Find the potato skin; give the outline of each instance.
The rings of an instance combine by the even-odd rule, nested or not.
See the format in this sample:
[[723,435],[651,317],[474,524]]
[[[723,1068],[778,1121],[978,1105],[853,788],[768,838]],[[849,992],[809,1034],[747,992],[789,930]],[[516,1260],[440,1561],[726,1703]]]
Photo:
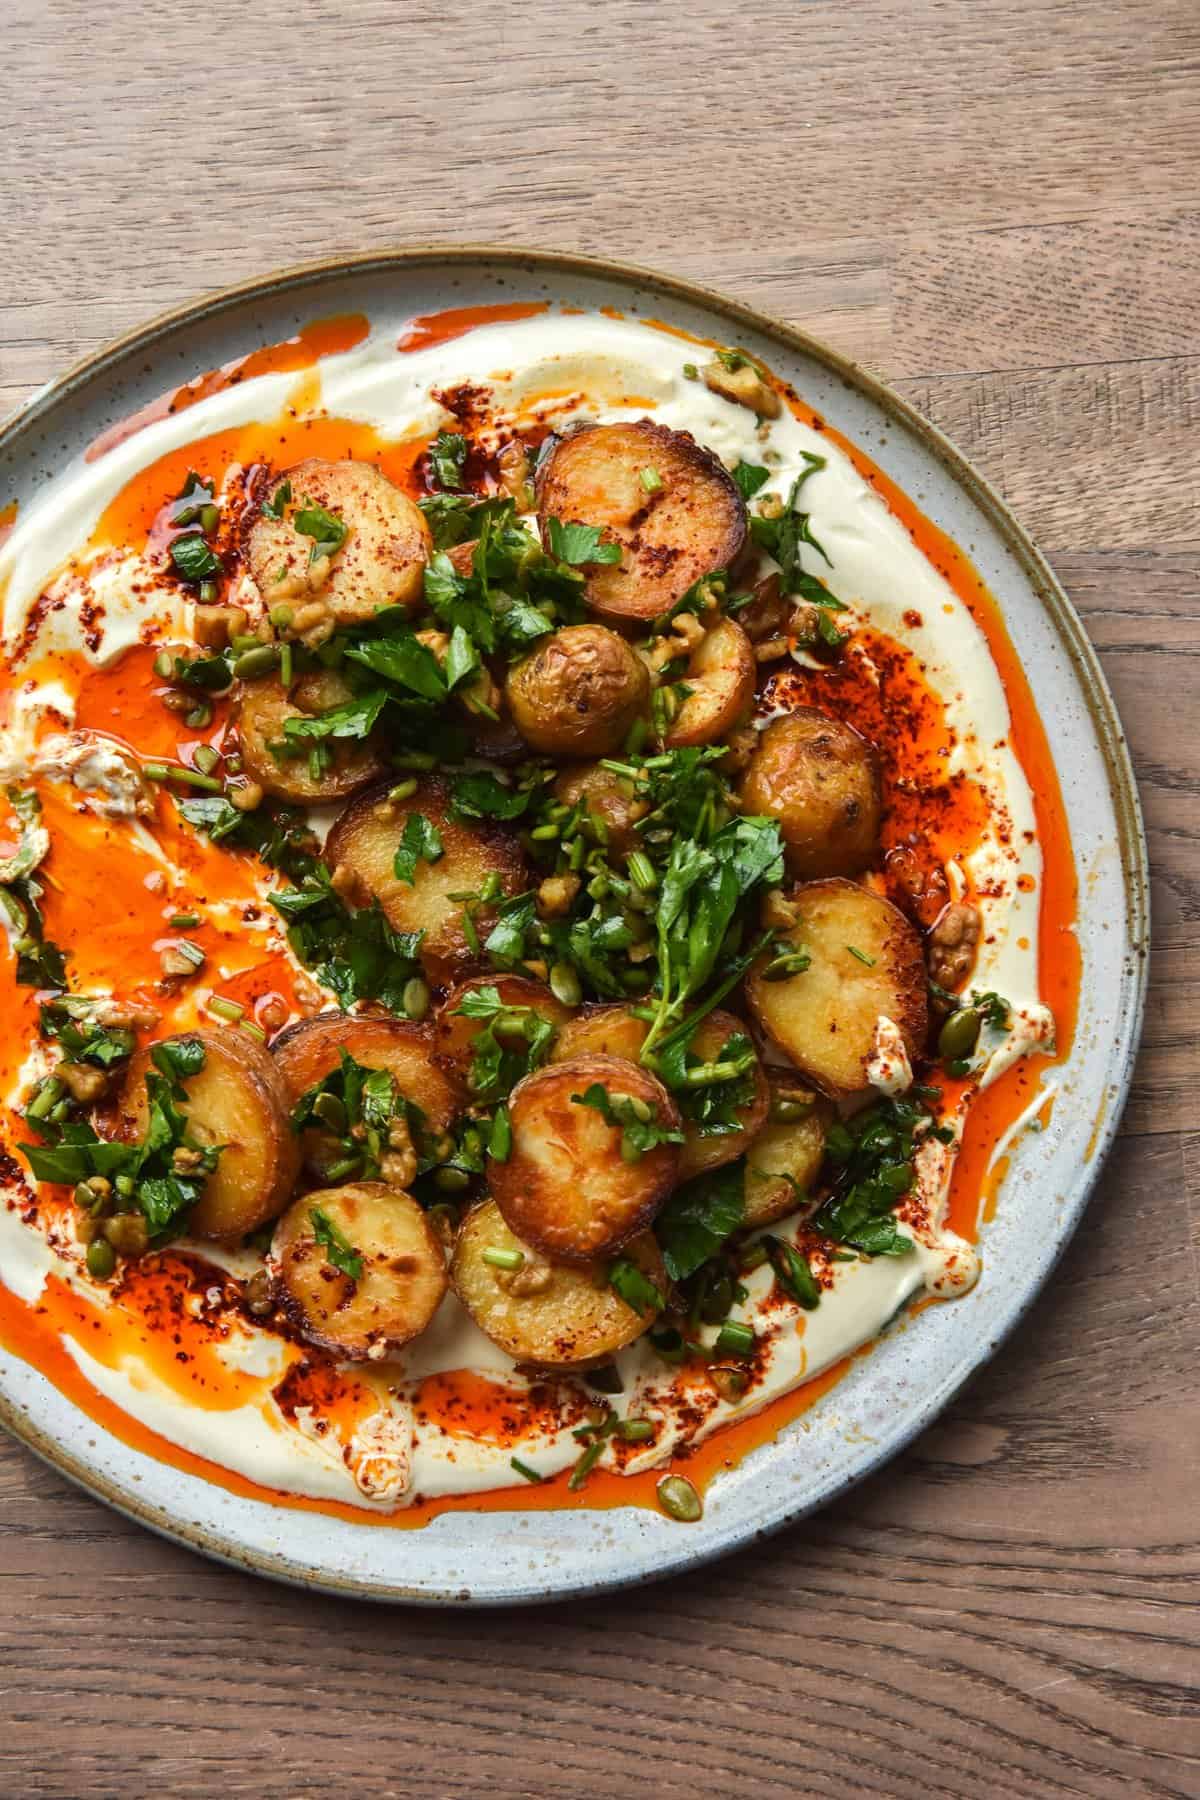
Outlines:
[[[798,913],[797,924],[749,970],[746,993],[752,1013],[765,1033],[818,1088],[836,1098],[859,1092],[868,1086],[867,1062],[873,1051],[878,1020],[886,1016],[900,1029],[910,1060],[916,1061],[927,1030],[927,983],[920,935],[892,903],[850,880],[836,878],[802,885],[789,896]],[[790,947],[807,950],[812,960],[809,969],[780,981],[766,981],[764,971],[773,958]],[[855,948],[871,960],[869,966],[852,953]]]
[[245,773],[272,796],[300,803],[321,803],[345,798],[385,774],[387,765],[377,733],[366,740],[325,740],[332,755],[332,765],[314,780],[304,751],[294,757],[276,759],[269,747],[284,740],[287,719],[315,716],[349,700],[353,691],[343,677],[332,671],[319,670],[299,676],[288,691],[273,677],[243,686],[235,718]]
[[373,465],[364,462],[309,459],[279,473],[268,486],[269,496],[290,481],[293,497],[279,520],[260,513],[248,531],[245,548],[248,570],[265,596],[283,576],[303,579],[315,540],[298,532],[290,519],[305,502],[315,503],[341,519],[351,530],[332,562],[327,581],[309,597],[327,602],[339,624],[365,621],[384,605],[400,605],[414,612],[423,603],[423,574],[432,544],[421,510]]
[[644,664],[623,638],[600,624],[588,623],[564,627],[539,642],[532,652],[508,672],[505,691],[513,722],[526,742],[543,753],[575,757],[599,757],[621,748],[634,721],[646,711],[649,699],[649,676]]
[[632,782],[596,762],[566,768],[556,778],[553,789],[556,800],[570,806],[582,805],[587,834],[605,844],[612,855],[623,857],[638,845],[637,821],[648,811],[646,802],[636,796]]
[[796,1210],[800,1195],[814,1183],[823,1161],[825,1140],[832,1113],[829,1103],[814,1094],[812,1108],[803,1119],[784,1123],[768,1123],[757,1136],[745,1155],[743,1229],[759,1228]]
[[[565,1024],[551,1052],[550,1063],[594,1056],[637,1061],[649,1027],[626,1006],[619,1003],[586,1006]],[[738,1113],[741,1130],[724,1134],[702,1135],[696,1123],[682,1115],[683,1140],[676,1180],[682,1182],[703,1171],[722,1166],[742,1154],[764,1125],[769,1105],[769,1089],[761,1065],[756,1058],[753,1070],[754,1093]],[[698,1027],[691,1043],[692,1054],[704,1060],[715,1060],[730,1036],[739,1032],[751,1035],[745,1022],[725,1010],[715,1009]]]
[[649,1225],[677,1180],[678,1145],[662,1143],[631,1164],[621,1158],[621,1128],[610,1125],[596,1108],[574,1103],[572,1097],[598,1081],[611,1093],[638,1097],[656,1109],[657,1123],[677,1130],[681,1121],[674,1102],[662,1083],[638,1065],[611,1057],[591,1056],[548,1065],[517,1084],[508,1100],[514,1142],[507,1162],[488,1161],[488,1181],[493,1196],[512,1232],[553,1260],[583,1264],[614,1253]]
[[[425,1134],[435,1136],[446,1130],[458,1106],[452,1087],[432,1060],[433,1032],[426,1026],[383,1016],[329,1012],[298,1021],[274,1038],[270,1048],[287,1093],[289,1107],[293,1108],[304,1094],[338,1068],[342,1050],[367,1069],[387,1069],[393,1076],[402,1095],[425,1114]],[[322,1171],[321,1141],[325,1134],[310,1128],[301,1137],[308,1166],[318,1174]]]
[[[431,1322],[448,1287],[445,1259],[439,1240],[419,1205],[409,1194],[381,1183],[365,1182],[314,1191],[297,1199],[280,1220],[274,1234],[269,1262],[281,1308],[308,1340],[344,1358],[374,1360],[412,1340]],[[362,1258],[363,1274],[356,1280],[335,1266],[315,1236],[312,1211],[321,1211]]]
[[512,974],[482,974],[457,984],[448,991],[439,1009],[435,1023],[433,1053],[437,1068],[465,1095],[471,1095],[469,1076],[475,1038],[488,1022],[463,1015],[457,1010],[467,994],[482,987],[495,987],[504,1004],[515,1007],[529,1007],[559,1032],[573,1016],[544,984]]
[[[213,1028],[179,1035],[200,1040],[206,1052],[205,1067],[185,1083],[187,1099],[177,1103],[200,1141],[225,1146],[187,1225],[189,1235],[205,1238],[237,1239],[275,1217],[286,1205],[300,1170],[300,1146],[290,1127],[288,1096],[276,1066],[268,1052],[247,1034],[235,1029]],[[118,1105],[116,1135],[127,1139],[143,1136],[148,1116],[145,1076],[153,1069],[150,1053],[154,1045],[147,1044],[133,1054]]]
[[[527,887],[527,864],[514,835],[488,822],[463,823],[451,817],[451,789],[440,777],[427,777],[408,800],[398,804],[388,802],[389,783],[357,795],[335,821],[326,843],[325,860],[334,867],[341,865],[357,880],[362,896],[376,895],[389,922],[398,931],[426,930],[419,956],[430,978],[442,984],[460,978],[481,958],[472,950],[462,927],[462,904],[448,899],[451,893],[477,891],[491,873],[498,874],[504,895],[515,895]],[[412,886],[395,878],[393,863],[410,813],[420,813],[439,829],[444,853],[435,863],[418,862]],[[481,943],[496,920],[494,907],[475,913]]]
[[681,681],[692,690],[684,699],[663,740],[667,748],[681,748],[709,744],[726,737],[748,718],[753,708],[757,666],[751,642],[735,619],[720,619],[696,645]]
[[[546,1262],[511,1232],[494,1200],[489,1199],[472,1209],[461,1226],[452,1259],[451,1279],[455,1292],[476,1325],[516,1362],[546,1368],[585,1368],[605,1361],[640,1335],[653,1320],[654,1313],[639,1314],[608,1285],[602,1264],[577,1267],[559,1262]],[[622,1250],[666,1297],[670,1283],[654,1235],[644,1231]],[[522,1274],[533,1291],[514,1291],[514,1276],[483,1261],[483,1249],[523,1250],[528,1260]]]
[[[600,616],[624,624],[646,623],[664,613],[702,576],[734,566],[745,548],[748,527],[745,503],[719,459],[689,436],[645,419],[630,423],[582,426],[561,439],[539,467],[536,484],[539,524],[544,541],[548,541],[548,521],[581,522],[604,528],[605,540],[622,545],[621,563],[589,567],[585,592],[589,606]],[[662,487],[648,494],[639,476],[648,467],[658,474]]]
[[779,819],[788,867],[794,876],[804,879],[854,875],[871,864],[878,855],[881,805],[880,776],[876,751],[851,726],[806,706],[771,722],[764,730],[739,786],[739,801],[745,813]]

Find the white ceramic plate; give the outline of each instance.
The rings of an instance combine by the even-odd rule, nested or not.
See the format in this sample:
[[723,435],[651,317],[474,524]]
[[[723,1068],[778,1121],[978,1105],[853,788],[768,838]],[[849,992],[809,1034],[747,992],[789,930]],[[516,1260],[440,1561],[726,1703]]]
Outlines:
[[826,1504],[908,1444],[1020,1323],[1075,1229],[1116,1128],[1131,1076],[1142,1012],[1148,915],[1145,853],[1135,786],[1112,700],[1078,619],[1044,563],[993,492],[938,433],[878,383],[813,340],[688,284],[607,263],[479,246],[405,250],[301,268],[212,297],[149,325],[43,389],[0,433],[0,495],[26,508],[78,469],[85,448],[103,429],[196,373],[288,337],[313,317],[363,311],[378,334],[394,340],[412,315],[503,300],[550,300],[648,313],[763,356],[831,423],[863,447],[971,557],[997,598],[1029,676],[1059,770],[1080,877],[1081,1011],[1070,1060],[1057,1071],[1063,1096],[1044,1135],[1022,1134],[985,1240],[986,1275],[970,1295],[898,1326],[802,1419],[711,1486],[702,1522],[685,1528],[642,1509],[446,1513],[422,1530],[386,1530],[240,1498],[131,1450],[84,1417],[29,1365],[0,1352],[0,1417],[15,1434],[64,1473],[127,1514],[196,1549],[269,1575],[335,1592],[432,1604],[497,1603],[575,1595],[652,1579],[711,1559]]

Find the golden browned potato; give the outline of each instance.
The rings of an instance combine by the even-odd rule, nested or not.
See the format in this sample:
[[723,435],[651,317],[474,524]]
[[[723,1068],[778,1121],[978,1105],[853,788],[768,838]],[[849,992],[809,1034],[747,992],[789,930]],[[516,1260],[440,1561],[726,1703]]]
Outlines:
[[[185,1081],[186,1098],[177,1102],[199,1144],[224,1146],[187,1225],[190,1235],[228,1240],[245,1235],[277,1215],[287,1203],[300,1168],[300,1146],[290,1127],[288,1096],[274,1062],[266,1050],[244,1031],[215,1028],[182,1034],[204,1045],[205,1067]],[[152,1045],[143,1046],[132,1056],[118,1108],[117,1136],[141,1139],[148,1120],[147,1074],[153,1071]]]
[[[368,620],[381,606],[398,605],[415,611],[423,602],[423,573],[430,550],[430,536],[421,510],[374,466],[364,462],[308,459],[277,475],[268,488],[269,501],[290,485],[291,498],[282,502],[280,519],[261,512],[250,529],[246,543],[247,567],[268,605],[287,604],[296,609],[321,600],[339,625]],[[327,561],[317,552],[318,539],[299,530],[295,520],[312,506],[322,508],[348,529],[344,540]]]
[[811,1092],[802,1102],[798,1093],[788,1093],[787,1105],[801,1116],[765,1126],[746,1153],[744,1176],[744,1227],[757,1229],[794,1211],[815,1180],[822,1164],[826,1134],[833,1111],[828,1102]]
[[606,846],[613,855],[621,857],[637,847],[638,837],[635,826],[648,810],[646,802],[638,796],[633,782],[596,762],[565,769],[557,777],[553,790],[556,799],[567,806],[581,805],[588,835]]
[[277,1224],[269,1257],[280,1305],[307,1339],[346,1358],[374,1360],[414,1339],[432,1320],[448,1286],[444,1251],[423,1210],[409,1194],[381,1183],[364,1182],[310,1192],[297,1199]]
[[244,686],[237,708],[236,721],[245,773],[271,796],[299,803],[317,803],[342,799],[384,775],[388,765],[377,733],[367,740],[327,738],[320,745],[328,760],[316,775],[311,771],[309,751],[315,740],[291,739],[297,754],[277,757],[271,747],[286,743],[286,721],[320,715],[348,701],[354,692],[344,677],[333,671],[319,670],[299,676],[287,691],[274,676]]
[[666,612],[701,576],[731,568],[742,554],[748,533],[745,503],[719,460],[690,437],[645,419],[637,422],[582,427],[561,439],[542,464],[537,477],[538,522],[545,542],[550,518],[603,528],[604,540],[621,546],[620,563],[589,565],[585,594],[593,611],[616,622],[645,623]]
[[[272,1042],[271,1051],[286,1088],[289,1106],[294,1107],[301,1097],[338,1068],[343,1051],[366,1069],[386,1070],[394,1077],[400,1094],[424,1115],[423,1134],[428,1139],[445,1132],[456,1110],[456,1096],[448,1081],[432,1061],[433,1033],[429,1027],[388,1017],[328,1012],[304,1019],[286,1029]],[[338,1143],[332,1135],[310,1127],[301,1136],[308,1166],[320,1175],[330,1165],[330,1149]]]
[[[420,957],[428,973],[438,982],[452,981],[480,958],[464,923],[464,902],[450,899],[451,894],[476,893],[494,873],[504,896],[517,894],[526,888],[527,865],[514,835],[488,822],[461,823],[450,816],[451,789],[437,776],[422,780],[414,794],[402,802],[389,802],[387,783],[361,794],[348,805],[331,828],[324,857],[335,869],[342,866],[364,897],[376,895],[390,924],[399,932],[425,931]],[[411,883],[395,875],[395,855],[404,843],[408,819],[420,816],[438,831],[442,853],[433,860],[418,859]],[[494,905],[476,907],[473,914],[478,943],[482,943],[497,918]]]
[[748,718],[753,708],[757,664],[751,643],[737,621],[727,618],[719,620],[698,642],[690,655],[686,671],[678,678],[689,690],[663,737],[668,748],[682,748],[712,743],[730,734]]
[[[439,1068],[467,1095],[473,1092],[471,1073],[476,1037],[490,1025],[487,1018],[472,1017],[460,1011],[465,997],[479,990],[494,988],[504,1006],[525,1009],[550,1024],[557,1034],[573,1015],[542,983],[509,974],[477,976],[451,987],[439,1009],[435,1026],[434,1056]],[[501,1037],[502,1044],[511,1042],[515,1051],[523,1055],[528,1049],[528,1040],[518,1035]]]
[[[688,1116],[687,1099],[678,1093],[675,1098],[681,1109],[684,1138],[677,1174],[679,1182],[738,1158],[759,1132],[767,1116],[770,1091],[757,1056],[749,1072],[753,1091],[736,1113],[739,1130],[704,1135],[699,1120]],[[565,1024],[551,1053],[551,1062],[598,1056],[637,1061],[650,1026],[628,1007],[619,1003],[585,1006]],[[693,1060],[716,1062],[729,1039],[736,1034],[749,1035],[747,1025],[730,1013],[717,1008],[700,1023],[689,1047]]]
[[632,1101],[648,1121],[668,1130],[679,1130],[679,1113],[665,1086],[640,1066],[611,1057],[593,1056],[547,1066],[518,1083],[509,1100],[513,1147],[506,1162],[489,1159],[488,1177],[492,1195],[513,1232],[551,1259],[582,1264],[613,1253],[648,1226],[677,1179],[679,1151],[676,1143],[661,1143],[628,1161],[623,1153],[624,1131],[594,1106],[574,1099],[598,1084],[614,1104]]
[[[456,1240],[450,1276],[458,1297],[478,1327],[516,1362],[554,1368],[583,1367],[606,1361],[641,1334],[654,1319],[653,1309],[641,1314],[625,1302],[608,1283],[604,1264],[577,1267],[547,1260],[511,1232],[494,1200],[486,1200],[468,1214]],[[625,1246],[622,1255],[633,1261],[665,1300],[670,1283],[654,1235],[645,1231]],[[523,1256],[518,1269],[497,1267],[486,1258],[487,1251]]]
[[871,863],[878,854],[881,804],[878,762],[874,748],[851,727],[812,708],[801,708],[770,723],[761,734],[757,747],[740,781],[739,798],[744,813],[779,819],[789,870],[801,879],[857,873]]
[[[927,1027],[927,988],[920,936],[906,918],[887,900],[849,880],[833,879],[800,886],[789,899],[797,921],[753,966],[747,979],[747,997],[754,1015],[768,1036],[815,1085],[834,1097],[856,1093],[869,1085],[868,1061],[875,1050],[880,1019],[891,1021],[900,1032],[910,1061],[918,1055]],[[771,967],[781,955],[804,950],[811,959],[809,968],[771,980]]]
[[643,662],[620,635],[595,622],[567,626],[540,640],[532,652],[509,671],[505,691],[513,722],[528,745],[547,754],[577,757],[600,757],[621,748],[635,720],[647,710],[650,678]]

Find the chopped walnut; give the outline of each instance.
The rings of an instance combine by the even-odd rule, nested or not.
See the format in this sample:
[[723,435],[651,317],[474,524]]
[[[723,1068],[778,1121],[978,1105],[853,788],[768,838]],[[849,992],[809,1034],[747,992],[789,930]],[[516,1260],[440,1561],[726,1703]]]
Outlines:
[[391,1186],[406,1190],[415,1179],[418,1171],[418,1159],[410,1141],[409,1148],[402,1150],[388,1150],[380,1159],[380,1174],[384,1182]]
[[[345,863],[339,862],[334,867],[330,876],[330,884],[334,892],[344,899],[354,900],[359,888],[359,879],[356,872]],[[390,820],[395,817],[394,809],[389,805],[386,819]],[[379,817],[379,808],[375,816]]]
[[760,911],[761,922],[765,928],[779,930],[785,932],[794,928],[799,920],[799,908],[795,902],[787,898],[781,889],[775,888],[767,891],[763,898]]
[[80,1104],[91,1104],[100,1099],[107,1089],[109,1078],[103,1070],[84,1064],[65,1062],[56,1067],[55,1073],[65,1086],[73,1099]]
[[543,1292],[549,1287],[554,1271],[549,1263],[526,1252],[526,1260],[518,1270],[495,1270],[496,1283],[515,1296],[526,1297]]
[[193,622],[193,635],[196,642],[204,648],[218,650],[224,648],[233,637],[245,634],[248,624],[248,614],[244,608],[237,606],[207,604],[195,606]]
[[931,979],[939,986],[955,992],[966,979],[974,965],[981,934],[981,919],[978,909],[972,906],[955,902],[946,906],[931,929],[927,942],[927,962]]
[[497,453],[499,491],[515,500],[519,511],[530,511],[533,505],[533,496],[530,481],[529,457],[525,447],[521,442],[515,441],[503,446]]
[[749,408],[761,417],[777,418],[782,410],[778,394],[771,388],[753,365],[746,360],[733,370],[718,359],[700,369],[706,385],[710,390],[731,401]]
[[571,873],[547,877],[540,885],[537,894],[537,906],[539,914],[544,918],[555,918],[565,915],[580,889],[581,883],[579,876]]
[[747,766],[757,747],[759,739],[759,734],[752,725],[746,725],[734,731],[726,741],[727,754],[722,760],[721,769],[728,774],[739,773]]
[[779,571],[772,570],[754,582],[751,601],[738,612],[738,622],[754,644],[782,633],[788,614],[788,603],[782,594]]

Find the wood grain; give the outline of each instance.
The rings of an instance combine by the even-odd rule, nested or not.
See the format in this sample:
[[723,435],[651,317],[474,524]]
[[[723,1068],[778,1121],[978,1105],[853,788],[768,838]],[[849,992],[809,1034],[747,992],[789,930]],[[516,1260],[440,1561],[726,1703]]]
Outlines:
[[1200,746],[1200,15],[1193,0],[836,0],[577,4],[397,6],[389,0],[88,4],[83,0],[9,0],[0,93],[7,151],[0,169],[0,405],[14,404],[68,362],[162,307],[290,260],[411,239],[472,237],[611,253],[696,277],[817,332],[895,382],[980,464],[1042,541],[1087,621],[1120,704],[1141,779],[1154,872],[1156,944],[1146,1040],[1120,1146],[1054,1284],[1002,1354],[908,1455],[816,1520],[693,1578],[581,1605],[467,1617],[380,1611],[293,1594],[204,1563],[109,1514],[12,1445],[0,1449],[0,1792],[25,1795],[524,1796],[1035,1796],[1200,1796],[1200,1531],[1197,1524],[1200,1217]]

